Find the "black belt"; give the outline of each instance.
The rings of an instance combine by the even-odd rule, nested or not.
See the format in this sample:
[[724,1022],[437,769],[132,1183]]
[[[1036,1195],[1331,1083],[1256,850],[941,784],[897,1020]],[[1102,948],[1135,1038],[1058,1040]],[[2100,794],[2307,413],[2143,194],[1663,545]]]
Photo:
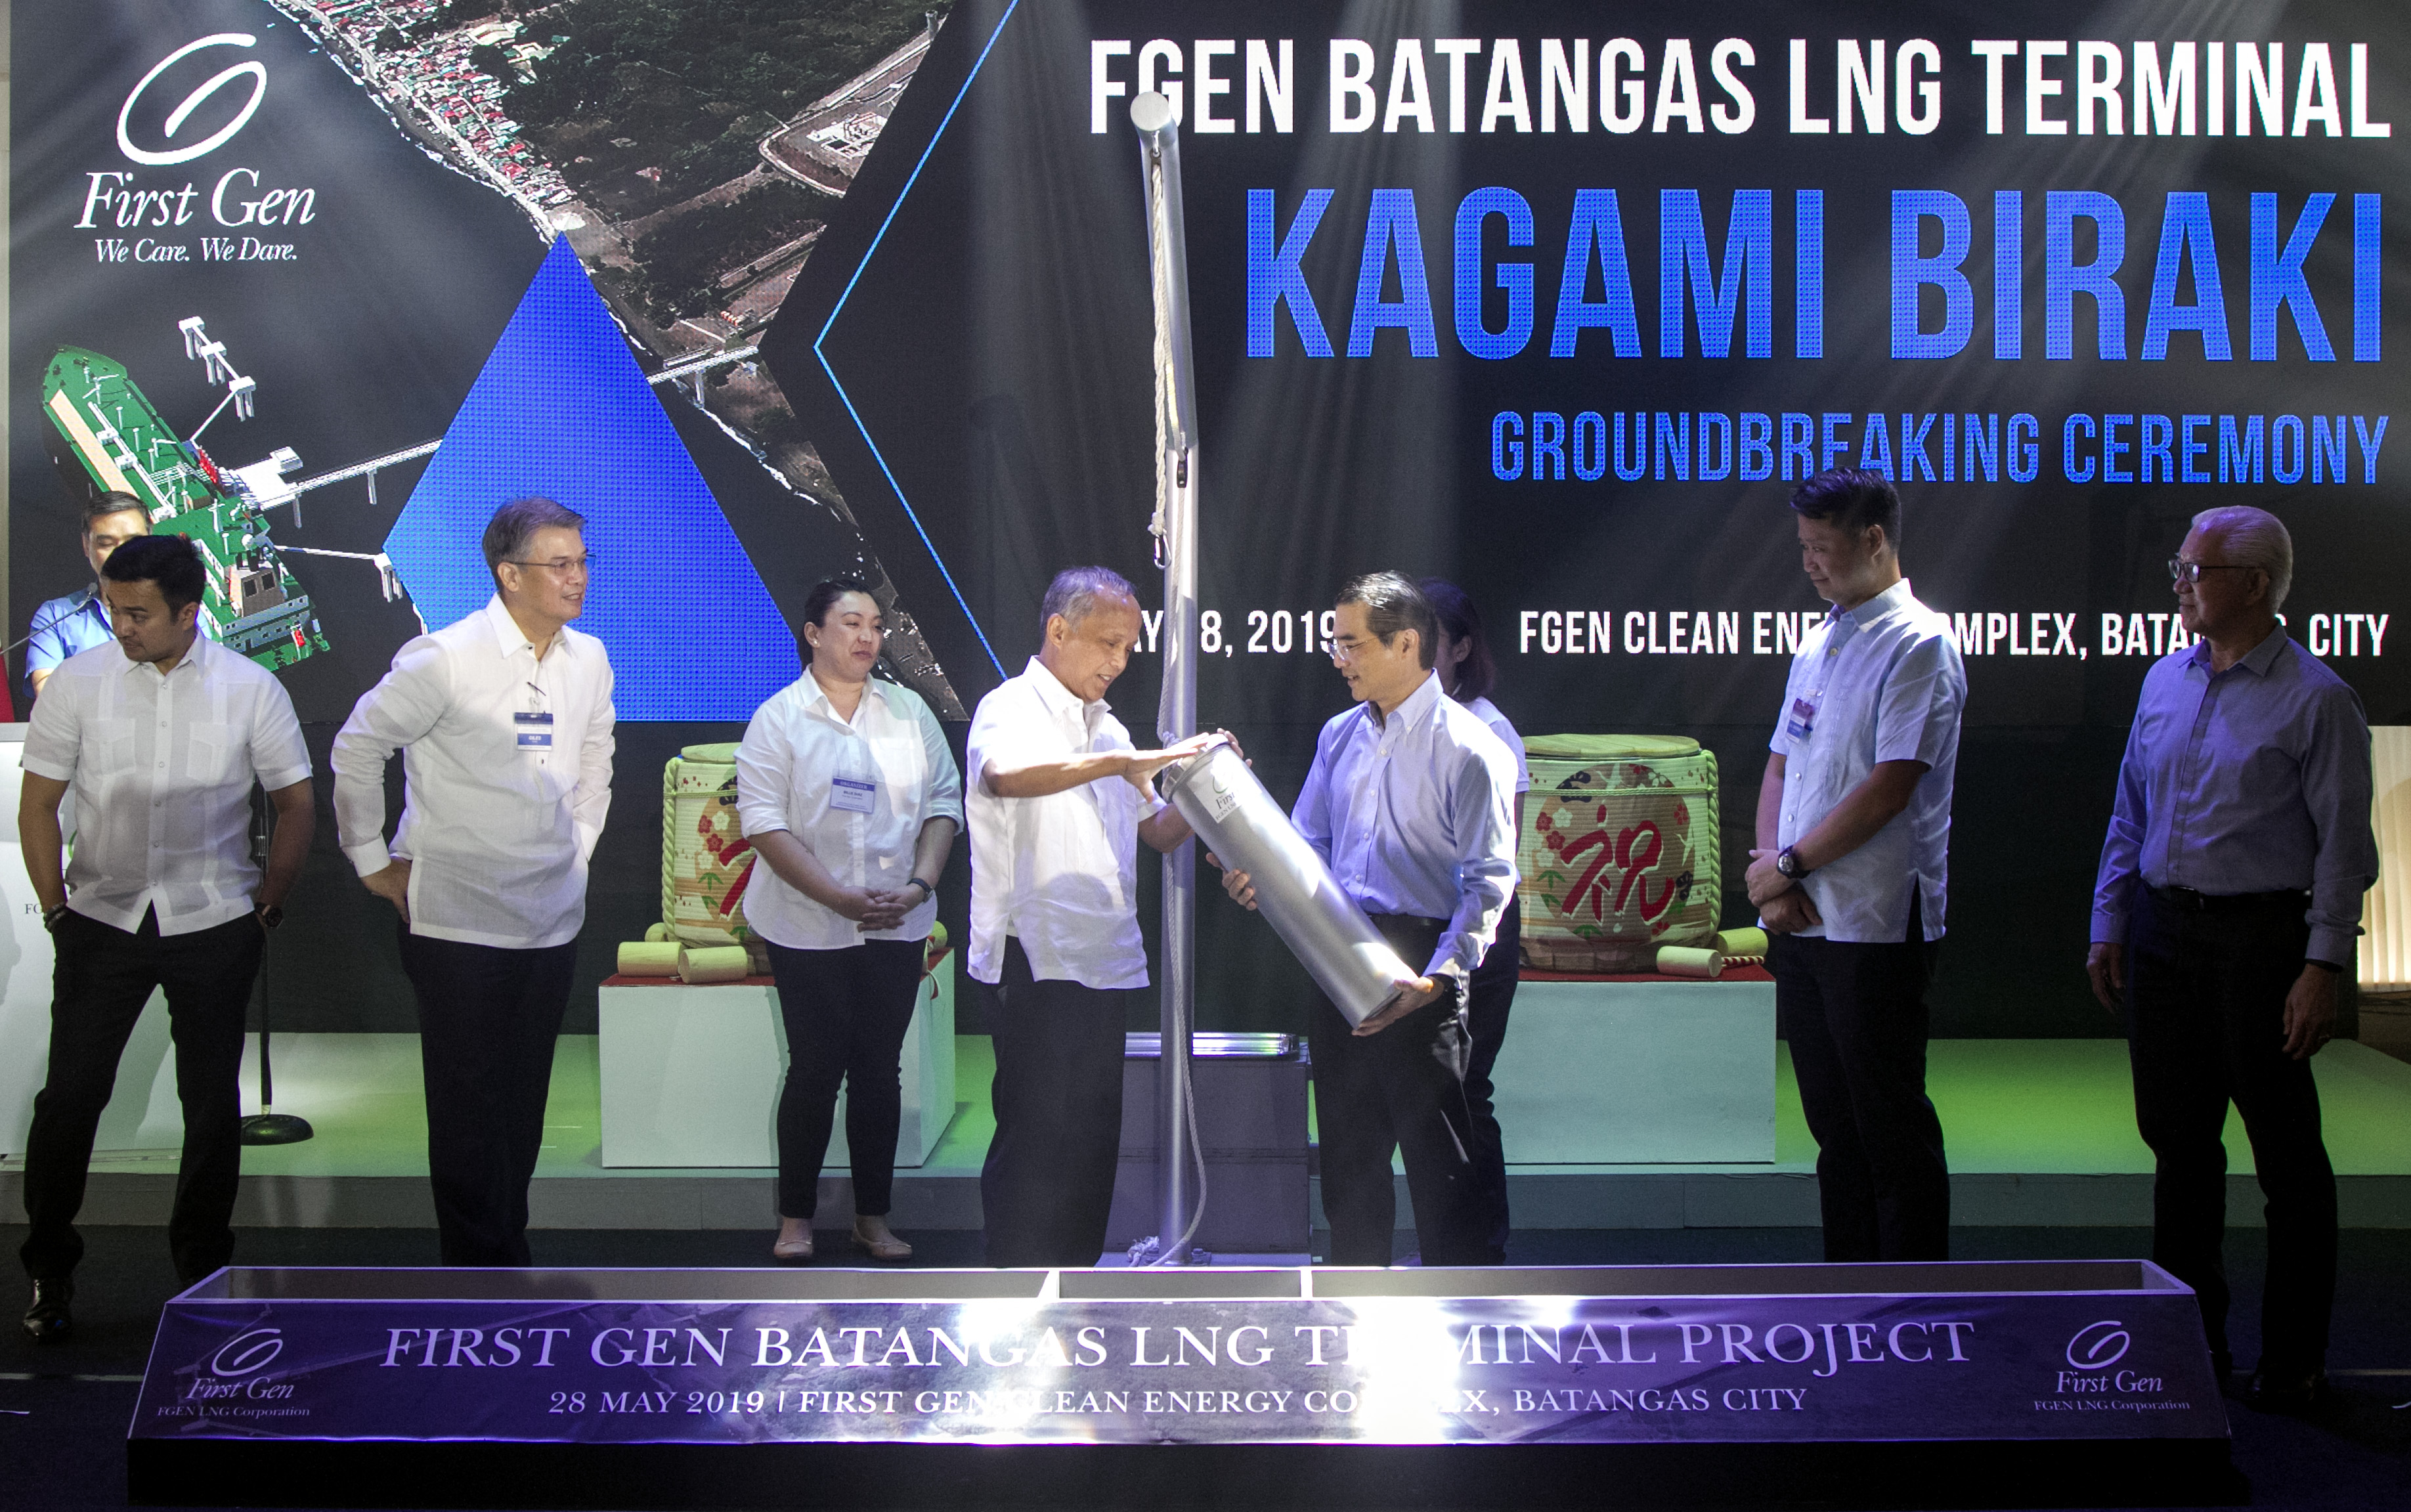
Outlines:
[[2286,890],[2248,894],[2214,894],[2180,887],[2147,887],[2154,898],[2175,909],[2201,913],[2283,909],[2302,910],[2309,907],[2310,894],[2304,891]]

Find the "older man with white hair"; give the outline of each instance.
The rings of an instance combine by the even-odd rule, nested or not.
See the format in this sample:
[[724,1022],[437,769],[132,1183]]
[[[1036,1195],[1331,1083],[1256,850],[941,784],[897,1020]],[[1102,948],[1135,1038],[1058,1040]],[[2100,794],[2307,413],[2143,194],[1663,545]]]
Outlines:
[[2170,564],[2181,621],[2196,643],[2163,658],[2147,674],[2126,749],[2097,884],[2087,973],[2104,1008],[2126,1015],[2139,1130],[2155,1156],[2154,1258],[2196,1290],[2221,1378],[2232,1368],[2225,1327],[2228,1293],[2222,1264],[2226,1162],[2221,1132],[2230,1100],[2242,1115],[2267,1204],[2268,1259],[2253,1401],[2274,1410],[2303,1411],[2327,1397],[2324,1360],[2337,1268],[2337,1197],[2309,1060],[2332,1037],[2340,976],[2351,967],[2364,894],[2376,877],[2370,735],[2359,696],[2287,634],[2276,618],[2292,580],[2292,544],[2284,525],[2267,511],[2237,505],[2200,513]]
[[1149,983],[1137,912],[1136,841],[1168,853],[1191,836],[1187,821],[1155,795],[1153,774],[1208,742],[1198,736],[1163,749],[1137,749],[1104,699],[1143,635],[1142,614],[1130,583],[1104,567],[1075,567],[1057,574],[1040,607],[1041,647],[1023,672],[986,693],[976,708],[968,737],[965,768],[972,869],[968,971],[997,989],[992,1025],[996,1130],[981,1173],[986,1257],[996,1267],[1092,1266],[1101,1258],[1118,1161],[1125,1018],[1135,992]]

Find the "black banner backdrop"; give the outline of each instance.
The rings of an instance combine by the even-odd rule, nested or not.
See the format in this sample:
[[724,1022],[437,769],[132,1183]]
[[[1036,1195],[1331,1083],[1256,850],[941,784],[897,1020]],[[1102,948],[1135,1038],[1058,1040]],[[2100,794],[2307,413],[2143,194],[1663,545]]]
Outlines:
[[[237,462],[290,444],[314,474],[440,436],[558,225],[568,231],[650,365],[686,357],[705,289],[739,343],[777,302],[779,248],[729,243],[697,275],[672,254],[721,232],[711,185],[742,187],[810,130],[831,81],[912,78],[846,193],[749,229],[817,240],[763,345],[777,383],[747,374],[669,414],[775,597],[790,608],[832,566],[883,565],[937,660],[915,683],[970,703],[1034,647],[1039,588],[1064,562],[1112,562],[1152,600],[1146,247],[1127,103],[1145,80],[1181,94],[1203,440],[1208,719],[1236,727],[1277,792],[1301,778],[1312,727],[1341,705],[1317,618],[1343,575],[1381,563],[1455,575],[1483,602],[1504,671],[1498,700],[1525,732],[1672,730],[1699,735],[1724,762],[1726,855],[1739,855],[1790,639],[1819,606],[1798,574],[1782,500],[1804,472],[1843,459],[1888,466],[1907,496],[1906,560],[1921,597],[1959,617],[1972,672],[1938,1029],[1962,1035],[2109,1033],[2074,969],[2111,772],[2141,675],[2170,634],[2162,563],[2194,511],[2239,500],[2278,509],[2301,549],[2291,627],[2360,690],[2374,722],[2405,720],[2390,568],[2403,547],[2388,453],[2405,262],[2388,182],[2402,167],[2404,20],[2377,5],[1857,7],[1417,6],[1125,6],[991,0],[958,7],[912,75],[917,8],[867,0],[790,7],[781,27],[878,22],[843,61],[764,35],[791,89],[744,153],[688,140],[753,83],[712,65],[688,116],[539,123],[511,150],[576,193],[532,224],[401,100],[440,109],[494,67],[536,87],[606,51],[617,14],[577,9],[476,56],[465,7],[395,7],[395,35],[304,0],[19,7],[12,214],[11,638],[37,602],[82,583],[39,388],[59,342],[122,360],[180,426],[213,397],[173,327],[196,313],[260,383],[256,424],[219,420],[210,439]],[[415,624],[363,562],[300,561],[332,646],[285,673],[321,740]],[[630,727],[590,938],[591,979],[650,906],[652,764],[700,729]],[[1209,1026],[1287,1026],[1307,988],[1259,924],[1209,899],[1203,915]],[[312,1027],[407,1027],[397,975],[295,970],[270,991]],[[281,543],[373,553],[421,463],[399,461],[373,507],[357,483],[314,494]],[[383,957],[386,925],[329,851],[293,958]],[[219,70],[256,61],[270,83],[219,88],[168,142],[164,112]],[[1152,723],[1154,661],[1140,657],[1115,699],[1135,729]],[[197,188],[183,206],[93,204],[97,174],[111,191]],[[187,56],[144,94],[144,74],[184,44],[237,32],[251,39]],[[214,153],[164,167],[129,157],[217,137]],[[245,259],[241,237],[293,254]]]
[[[404,1031],[416,1026],[387,908],[358,887],[336,847],[326,758],[334,730],[420,623],[410,598],[388,596],[373,560],[557,234],[570,238],[649,371],[701,359],[709,371],[657,386],[671,424],[778,606],[791,618],[821,575],[879,568],[797,439],[774,385],[726,354],[747,350],[845,180],[806,188],[769,173],[754,145],[858,70],[889,68],[927,22],[918,3],[828,0],[780,9],[781,32],[748,40],[749,75],[723,79],[698,49],[721,40],[672,4],[550,14],[543,27],[504,4],[344,6],[330,0],[90,0],[12,10],[8,641],[22,636],[37,605],[91,579],[77,547],[78,502],[93,487],[45,392],[52,355],[70,345],[118,364],[161,423],[132,441],[156,467],[195,436],[229,470],[289,450],[300,461],[287,483],[335,479],[268,516],[273,539],[323,628],[325,646],[280,669],[312,745],[321,796],[317,849],[261,987],[279,1029]],[[622,721],[612,818],[596,855],[572,1031],[592,1032],[593,984],[611,971],[614,948],[659,918],[659,770],[687,742],[735,739],[742,725]],[[546,106],[539,79],[577,105],[588,54],[624,44],[633,26],[657,78],[635,109],[617,95],[582,110]],[[733,652],[709,597],[663,596],[646,604],[662,640],[694,645],[697,679]],[[251,414],[216,406],[235,371],[255,379]],[[696,154],[694,138],[725,124],[742,150]],[[22,652],[6,662],[21,720],[26,713]],[[729,111],[727,95],[776,104],[776,115]],[[672,66],[698,80],[693,91],[658,85]],[[226,368],[204,367],[198,342],[218,342]],[[665,530],[657,549],[672,556],[692,545]],[[646,481],[631,467],[628,492],[641,503]]]
[[[2378,5],[1828,6],[1092,5],[985,0],[957,9],[767,338],[764,349],[967,705],[1035,648],[1039,591],[1058,566],[1100,560],[1158,596],[1146,530],[1152,487],[1146,242],[1129,99],[1150,84],[1180,99],[1201,427],[1205,718],[1237,730],[1277,793],[1295,791],[1318,724],[1344,701],[1314,629],[1342,577],[1379,565],[1454,576],[1481,602],[1502,670],[1497,700],[1524,732],[1678,732],[1701,737],[1723,763],[1725,855],[1745,852],[1766,737],[1802,618],[1822,609],[1799,573],[1786,498],[1802,476],[1843,461],[1886,468],[1905,495],[1904,560],[1921,598],[1955,617],[1972,682],[1954,820],[1951,946],[1935,1003],[1944,1035],[2111,1033],[2081,983],[2088,894],[2116,761],[2141,676],[2173,633],[2165,563],[2197,511],[2240,502],[2275,509],[2298,543],[2290,629],[2357,687],[2376,724],[2411,719],[2398,632],[2402,465],[2387,448],[2404,354],[2402,208],[2387,193],[2405,167],[2403,14]],[[1257,924],[1208,901],[1202,1015],[1216,1025],[1285,1025],[1305,987]],[[1134,730],[1152,726],[1154,662],[1139,657],[1113,699]]]

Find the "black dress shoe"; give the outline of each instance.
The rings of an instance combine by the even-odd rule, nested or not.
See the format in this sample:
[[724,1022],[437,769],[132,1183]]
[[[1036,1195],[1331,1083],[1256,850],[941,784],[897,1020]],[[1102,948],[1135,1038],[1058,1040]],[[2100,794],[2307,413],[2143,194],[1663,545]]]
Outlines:
[[2254,1373],[2246,1396],[2247,1403],[2262,1411],[2291,1416],[2315,1416],[2333,1406],[2335,1399],[2327,1375],[2323,1371],[2273,1373],[2265,1367]]
[[70,1307],[74,1290],[71,1281],[66,1279],[37,1280],[34,1283],[31,1301],[22,1318],[22,1327],[28,1338],[37,1345],[52,1345],[66,1342],[72,1334],[73,1324]]

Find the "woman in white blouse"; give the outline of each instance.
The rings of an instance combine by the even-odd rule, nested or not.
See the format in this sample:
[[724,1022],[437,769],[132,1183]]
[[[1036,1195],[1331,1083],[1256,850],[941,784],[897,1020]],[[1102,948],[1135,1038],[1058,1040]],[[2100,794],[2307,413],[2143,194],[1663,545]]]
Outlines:
[[[1495,1214],[1492,1243],[1503,1252],[1509,1229],[1505,1169],[1500,1129],[1495,1112],[1492,1073],[1503,1041],[1520,975],[1520,911],[1518,894],[1511,893],[1493,943],[1469,981],[1466,1003],[1469,1047],[1464,1083],[1474,1127],[1485,1145],[1475,1160],[1492,1195]],[[1512,753],[1518,773],[1513,807],[1519,849],[1530,780],[1524,745],[1511,722],[1487,696],[1496,680],[1496,664],[1485,640],[1478,609],[1463,589],[1445,580],[1428,577],[1419,585],[1435,608],[1438,620],[1434,666],[1443,692],[1481,719]]]
[[884,649],[884,619],[867,584],[842,577],[820,583],[806,601],[807,673],[757,710],[737,752],[738,817],[761,861],[745,900],[748,923],[767,943],[788,1042],[789,1068],[777,1115],[782,1225],[772,1254],[782,1261],[813,1257],[812,1215],[840,1082],[849,1092],[846,1128],[855,1190],[854,1243],[875,1259],[897,1260],[912,1254],[887,1225],[900,1113],[899,1053],[917,998],[927,941],[936,918],[935,888],[963,819],[960,776],[937,720],[918,694],[870,676]]

